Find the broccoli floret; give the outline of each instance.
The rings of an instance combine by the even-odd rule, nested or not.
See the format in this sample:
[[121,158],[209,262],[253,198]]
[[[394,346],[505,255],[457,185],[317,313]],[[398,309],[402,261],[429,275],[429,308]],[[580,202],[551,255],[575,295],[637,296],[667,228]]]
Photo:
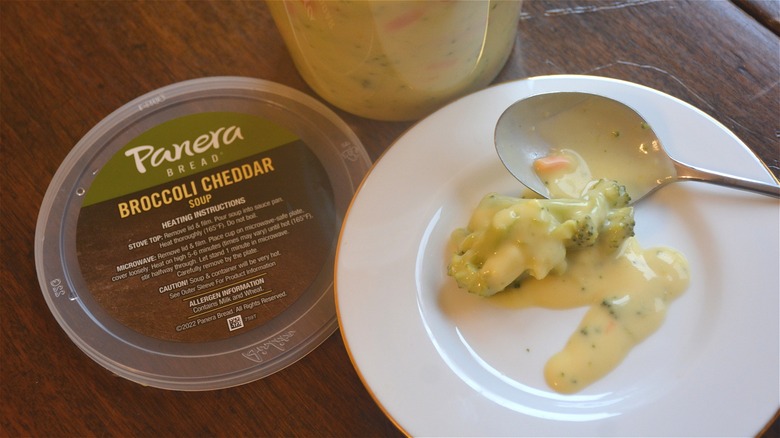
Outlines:
[[599,243],[611,250],[619,248],[626,239],[635,235],[634,229],[635,225],[632,207],[622,207],[624,208],[614,209],[609,212],[600,232]]
[[625,235],[618,243],[633,234],[634,221],[632,208],[627,206],[631,200],[624,187],[611,180],[602,179],[591,183],[584,193],[581,199],[555,199],[544,201],[545,206],[556,218],[561,224],[556,232],[559,236],[567,239],[566,244],[567,248],[575,247],[582,248],[591,246],[601,239],[605,230],[615,231],[622,230],[611,234],[609,240],[618,241],[618,236]]
[[626,238],[633,235],[634,221],[632,207],[628,206],[630,199],[622,186],[613,181],[599,180],[591,184],[580,199],[522,199],[490,194],[482,200],[472,216],[467,229],[453,232],[453,240],[457,247],[448,268],[448,274],[454,278],[459,286],[479,295],[490,296],[512,285],[516,287],[525,277],[530,276],[540,279],[552,272],[563,272],[566,268],[566,255],[568,250],[575,250],[603,243],[605,250],[616,250]]
[[591,194],[601,194],[609,204],[611,208],[617,208],[626,207],[630,204],[631,198],[626,190],[625,186],[621,185],[614,181],[605,179],[601,179],[593,182],[586,188],[584,197],[588,197]]

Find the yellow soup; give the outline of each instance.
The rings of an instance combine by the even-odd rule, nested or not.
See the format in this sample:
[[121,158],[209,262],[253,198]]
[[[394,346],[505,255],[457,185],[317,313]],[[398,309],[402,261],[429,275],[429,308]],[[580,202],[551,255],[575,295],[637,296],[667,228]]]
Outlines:
[[[657,186],[660,181],[676,173],[673,163],[666,155],[651,129],[618,104],[606,104],[594,99],[586,99],[576,105],[547,117],[534,126],[534,131],[545,143],[556,146],[553,155],[565,156],[573,162],[571,167],[557,166],[539,171],[539,166],[535,163],[535,169],[540,178],[548,187],[551,197],[577,197],[583,185],[596,178],[606,178],[615,180],[624,185],[633,198]],[[549,156],[537,160],[544,162]]]
[[625,187],[613,181],[601,180],[589,183],[580,198],[552,199],[524,199],[492,194],[486,195],[475,209],[467,226],[452,233],[452,255],[447,272],[464,290],[516,307],[537,306],[556,309],[590,307],[562,350],[551,358],[545,366],[544,375],[550,387],[562,393],[576,392],[604,376],[617,366],[633,347],[657,330],[664,320],[668,304],[687,289],[689,280],[688,263],[684,256],[674,249],[662,247],[643,249],[634,236],[634,216]]
[[322,97],[342,109],[365,117],[387,120],[413,120],[426,115],[454,98],[484,87],[497,75],[509,56],[515,39],[520,9],[520,1],[321,1],[269,1],[268,5],[299,72],[310,86]]
[[613,254],[605,254],[596,248],[579,251],[570,257],[569,269],[563,275],[551,275],[541,280],[531,279],[523,283],[520,288],[496,295],[494,299],[513,306],[536,306],[555,309],[562,309],[588,306],[589,310],[564,347],[547,362],[544,373],[548,385],[560,393],[576,392],[604,376],[618,365],[635,345],[657,330],[665,319],[666,311],[671,301],[686,290],[689,280],[687,260],[678,252],[669,248],[642,249],[635,238],[629,238],[619,251]]

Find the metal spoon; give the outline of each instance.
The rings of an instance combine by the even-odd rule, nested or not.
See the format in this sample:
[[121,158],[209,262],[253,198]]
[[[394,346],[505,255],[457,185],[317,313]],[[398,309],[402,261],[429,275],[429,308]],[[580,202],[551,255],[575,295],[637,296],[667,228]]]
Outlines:
[[510,172],[527,187],[542,196],[550,198],[550,191],[534,170],[534,161],[547,156],[555,149],[570,149],[581,155],[589,166],[593,177],[613,179],[625,185],[633,203],[668,183],[679,181],[701,181],[749,191],[780,198],[780,186],[710,171],[684,164],[670,157],[663,148],[660,141],[647,122],[631,108],[610,98],[580,92],[556,92],[532,96],[514,103],[499,118],[495,131],[495,144],[499,157]]

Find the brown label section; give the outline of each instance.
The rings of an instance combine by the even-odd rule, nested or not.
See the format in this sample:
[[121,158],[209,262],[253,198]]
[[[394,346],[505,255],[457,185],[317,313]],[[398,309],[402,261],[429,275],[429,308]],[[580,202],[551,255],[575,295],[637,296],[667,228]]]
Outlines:
[[163,340],[197,342],[225,339],[264,324],[280,314],[304,294],[322,270],[332,251],[338,229],[332,190],[325,169],[304,143],[297,141],[248,158],[146,190],[82,208],[78,219],[77,236],[78,261],[91,298],[116,321],[144,335]]

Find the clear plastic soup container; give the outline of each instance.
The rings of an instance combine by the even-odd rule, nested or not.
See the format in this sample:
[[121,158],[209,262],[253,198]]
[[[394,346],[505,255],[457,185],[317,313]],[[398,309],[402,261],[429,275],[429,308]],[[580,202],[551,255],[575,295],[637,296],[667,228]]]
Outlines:
[[341,109],[364,117],[383,120],[416,120],[454,99],[484,87],[494,79],[508,59],[514,44],[521,5],[520,1],[475,0],[453,1],[291,1],[267,1],[277,26],[302,77],[320,96]]

